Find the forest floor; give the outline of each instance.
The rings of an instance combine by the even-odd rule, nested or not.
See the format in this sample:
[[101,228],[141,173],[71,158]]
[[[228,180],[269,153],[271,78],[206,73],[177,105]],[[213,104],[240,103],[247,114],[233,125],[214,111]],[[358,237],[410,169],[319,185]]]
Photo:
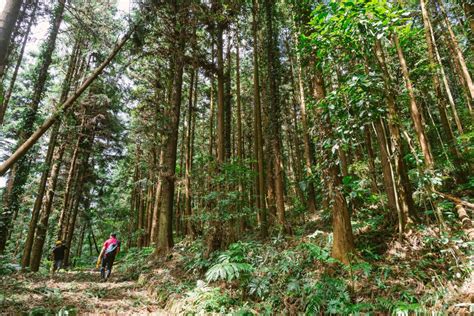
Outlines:
[[58,313],[63,315],[76,313],[89,314],[121,313],[142,315],[151,313],[161,314],[160,309],[144,287],[138,285],[136,281],[124,279],[122,273],[116,273],[106,282],[100,282],[99,271],[61,271],[52,276],[33,274],[17,274],[13,277],[5,277],[1,279],[0,285],[4,293],[0,294],[0,312],[6,314],[21,313],[40,314]]
[[[120,255],[109,282],[100,282],[99,273],[88,264],[71,271],[61,271],[52,277],[44,267],[41,273],[16,273],[0,276],[0,314],[27,313],[34,315],[52,314],[67,315],[125,314],[129,315],[221,314],[249,315],[282,313],[291,315],[304,313],[309,314],[329,313],[338,314],[353,314],[364,313],[389,314],[409,312],[469,315],[474,312],[474,263],[472,233],[459,227],[447,233],[440,232],[436,225],[415,227],[404,236],[404,241],[399,243],[396,232],[385,231],[379,224],[354,226],[359,257],[349,269],[331,262],[329,242],[331,236],[321,223],[308,222],[302,231],[291,237],[275,237],[266,241],[249,240],[236,243],[208,258],[203,257],[205,247],[202,240],[193,241],[185,239],[178,242],[172,254],[161,260],[148,261],[153,248],[133,249]],[[232,278],[225,267],[218,273],[225,274],[211,282],[206,272],[225,266],[224,257],[236,269],[242,264],[247,264],[248,271],[240,270],[240,276]]]

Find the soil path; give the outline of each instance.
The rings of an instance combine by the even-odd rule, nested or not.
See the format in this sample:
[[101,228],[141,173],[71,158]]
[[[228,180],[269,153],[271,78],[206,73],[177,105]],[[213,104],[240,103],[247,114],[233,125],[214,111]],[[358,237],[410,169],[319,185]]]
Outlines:
[[100,282],[98,271],[66,271],[57,273],[54,277],[34,274],[18,274],[6,276],[0,279],[0,314],[7,314],[29,312],[34,314],[57,313],[64,315],[77,313],[91,315],[135,314],[140,315],[148,314],[165,315],[152,300],[150,293],[145,289],[137,285],[136,281],[127,280],[121,275],[116,273],[106,282]]

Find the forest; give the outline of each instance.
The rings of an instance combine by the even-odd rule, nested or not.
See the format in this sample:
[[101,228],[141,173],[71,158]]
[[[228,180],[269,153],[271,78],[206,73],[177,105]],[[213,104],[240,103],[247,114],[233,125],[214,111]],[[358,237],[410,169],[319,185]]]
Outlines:
[[474,0],[3,0],[0,7],[0,314],[51,315],[101,314],[224,315],[362,315],[474,314],[474,109]]

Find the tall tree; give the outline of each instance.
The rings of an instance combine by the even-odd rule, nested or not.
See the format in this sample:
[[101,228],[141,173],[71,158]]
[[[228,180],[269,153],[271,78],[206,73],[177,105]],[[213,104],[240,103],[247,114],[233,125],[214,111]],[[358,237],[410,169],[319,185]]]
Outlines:
[[276,41],[278,32],[274,26],[274,3],[270,0],[265,0],[266,32],[266,47],[267,59],[268,89],[269,93],[268,97],[270,113],[270,125],[271,137],[270,141],[272,152],[273,172],[275,185],[275,194],[278,225],[284,230],[286,230],[285,215],[285,190],[283,180],[283,160],[281,146],[281,133],[280,126],[281,122],[279,86],[279,71],[280,67],[278,47]]
[[[324,172],[326,180],[325,181],[328,191],[329,197],[332,203],[332,215],[333,239],[332,256],[345,264],[350,264],[355,249],[349,210],[341,187],[342,183],[342,178],[338,166],[336,165],[334,157],[331,157],[327,150],[323,150],[323,156],[329,165]],[[316,101],[322,102],[326,96],[326,90],[323,75],[319,67],[316,67],[313,80],[313,96]],[[318,122],[321,127],[321,133],[320,137],[323,139],[333,139],[334,135],[329,113],[325,115],[326,119],[323,119],[322,113],[318,113]]]
[[22,63],[26,47],[32,26],[36,18],[36,13],[38,6],[38,0],[33,2],[33,6],[23,38],[21,43],[21,47],[18,56],[13,73],[10,80],[9,86],[5,93],[3,101],[0,105],[0,125],[2,125],[4,121],[4,117],[7,110],[10,99],[13,92],[20,67]]
[[45,243],[49,220],[52,208],[59,174],[62,163],[64,151],[65,151],[65,143],[57,148],[53,160],[54,162],[48,182],[46,197],[39,215],[38,223],[33,244],[31,250],[31,255],[29,264],[31,271],[38,271],[40,265],[44,244]]
[[442,93],[440,79],[437,69],[437,59],[435,55],[435,46],[429,12],[425,0],[420,0],[420,4],[422,13],[425,34],[425,38],[427,45],[427,50],[428,60],[431,66],[434,68],[432,80],[433,80],[433,86],[436,97],[436,102],[438,107],[442,128],[448,144],[448,146],[456,162],[460,162],[462,159],[461,154],[457,147],[455,137],[449,121],[446,108],[445,99]]
[[420,146],[422,150],[427,168],[432,169],[434,164],[430,146],[425,131],[422,120],[421,113],[417,104],[414,89],[410,77],[403,51],[399,42],[398,36],[394,34],[393,39],[395,44],[401,67],[402,72],[404,79],[406,87],[408,91],[410,107],[410,112]]
[[[3,9],[0,13],[0,80],[3,80],[4,73],[6,65],[7,65],[11,38],[13,32],[18,18],[23,1],[21,0],[6,0]],[[2,100],[0,100],[3,104],[3,92],[2,95]]]
[[400,207],[398,215],[399,221],[399,228],[401,234],[404,230],[406,225],[414,216],[414,204],[412,196],[412,192],[409,181],[407,171],[404,160],[404,150],[401,141],[401,136],[399,122],[398,124],[399,118],[393,87],[393,80],[388,70],[386,60],[381,41],[377,40],[375,46],[375,54],[382,72],[383,76],[385,98],[388,112],[389,141],[391,153],[394,157],[394,170],[396,178],[397,189],[399,197],[399,203]]
[[173,14],[172,37],[176,41],[174,45],[174,54],[172,64],[174,65],[171,96],[168,112],[168,120],[163,142],[163,157],[162,170],[160,174],[160,180],[162,184],[161,202],[158,235],[158,240],[156,248],[156,253],[167,253],[173,246],[173,236],[172,221],[174,204],[175,182],[175,175],[177,152],[178,138],[181,107],[183,77],[184,65],[185,65],[184,56],[186,45],[186,30],[185,26],[187,15],[186,8],[188,2],[182,2],[174,1],[171,6],[171,14]]
[[255,153],[257,174],[256,181],[256,205],[258,210],[260,230],[262,237],[267,237],[268,233],[267,211],[265,204],[265,192],[264,159],[263,153],[262,118],[260,91],[260,82],[259,59],[258,53],[259,49],[258,43],[258,17],[259,9],[257,0],[252,0],[252,25],[253,47],[253,81],[254,115],[254,133],[255,143],[254,147]]
[[439,7],[447,30],[449,35],[449,39],[450,43],[454,49],[455,55],[453,56],[460,65],[461,73],[464,79],[465,84],[472,100],[474,100],[474,86],[463,54],[461,49],[460,49],[458,41],[454,33],[445,8],[442,0],[435,0]]
[[[31,248],[33,244],[34,236],[39,213],[43,202],[47,181],[52,165],[53,154],[56,146],[60,127],[60,122],[57,122],[51,132],[47,153],[45,159],[44,166],[32,212],[28,233],[25,243],[22,260],[22,267],[25,267],[29,265]],[[71,54],[65,79],[64,80],[60,99],[60,103],[63,103],[67,98],[70,88],[72,79],[76,66],[78,45],[76,45]]]
[[[17,149],[31,136],[37,116],[38,108],[42,99],[47,82],[48,76],[48,70],[52,60],[52,55],[56,45],[56,40],[63,17],[65,5],[65,0],[59,0],[53,13],[51,23],[51,28],[47,40],[42,48],[37,66],[37,76],[34,81],[33,92],[23,119]],[[0,216],[0,253],[3,253],[6,245],[9,227],[12,219],[18,211],[20,207],[20,198],[24,191],[24,187],[30,170],[30,166],[31,162],[29,157],[23,157],[14,167],[10,174],[8,181],[12,190],[8,191],[4,195],[4,204],[2,212]]]
[[190,87],[189,92],[188,101],[188,105],[186,139],[185,178],[185,211],[186,233],[189,235],[194,236],[195,234],[194,229],[191,218],[192,214],[192,203],[191,180],[192,167],[193,153],[193,145],[194,141],[193,136],[195,127],[193,123],[194,118],[195,114],[196,100],[194,97],[197,92],[198,74],[198,70],[191,69]]

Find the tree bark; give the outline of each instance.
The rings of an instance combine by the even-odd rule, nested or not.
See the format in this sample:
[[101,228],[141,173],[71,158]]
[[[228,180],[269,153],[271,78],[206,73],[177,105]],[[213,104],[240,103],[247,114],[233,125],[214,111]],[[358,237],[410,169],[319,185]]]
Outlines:
[[281,131],[280,126],[281,122],[280,103],[279,78],[279,56],[278,47],[275,41],[275,32],[273,22],[274,16],[272,0],[265,0],[266,25],[267,31],[267,41],[266,46],[268,75],[269,93],[268,101],[271,114],[269,118],[271,137],[270,142],[272,150],[273,170],[277,216],[278,224],[283,231],[288,231],[288,227],[286,227],[285,214],[285,190],[283,180],[283,163],[281,145]]
[[383,121],[380,119],[373,123],[373,128],[377,138],[379,146],[384,183],[385,191],[387,195],[388,207],[390,211],[389,217],[394,220],[397,215],[400,219],[402,217],[399,216],[402,212],[399,205],[398,198],[394,168],[392,162],[390,155],[390,140],[387,139],[384,128]]
[[[457,147],[455,138],[449,122],[446,110],[445,101],[441,89],[440,81],[437,69],[433,73],[433,85],[436,97],[442,127],[451,153],[457,162],[462,162],[462,157]],[[426,4],[425,0],[420,0],[420,3],[425,32],[425,38],[427,45],[427,51],[429,63],[434,67],[438,65],[435,53],[434,40],[429,13]]]
[[398,39],[398,35],[393,35],[392,38],[395,44],[395,45],[400,63],[402,72],[409,97],[410,107],[410,112],[411,116],[415,129],[417,135],[418,141],[423,152],[425,165],[427,169],[432,169],[434,164],[429,142],[428,141],[424,128],[421,115],[416,100],[415,94],[404,55]]
[[79,130],[78,137],[72,154],[67,178],[65,188],[63,199],[63,204],[59,218],[58,225],[58,231],[57,238],[61,241],[64,237],[64,235],[67,216],[70,206],[72,188],[73,188],[74,181],[77,171],[77,162],[79,155],[84,132],[86,119],[85,116],[85,112],[82,113],[81,124]]
[[160,175],[160,180],[162,184],[162,190],[160,215],[158,237],[158,241],[156,251],[157,254],[166,254],[173,246],[173,234],[172,225],[173,207],[175,188],[175,175],[179,126],[181,106],[183,77],[185,40],[183,37],[183,31],[179,29],[178,24],[175,25],[176,38],[178,41],[178,45],[175,58],[173,84],[171,103],[171,107],[168,113],[168,126],[163,143],[163,169]]
[[[144,191],[142,187],[142,185],[140,185],[138,193],[137,215],[136,231],[140,233],[137,237],[137,247],[141,249],[144,245],[144,239],[143,224],[144,210],[143,212],[145,202]],[[140,183],[142,180],[140,176],[140,178]]]
[[51,211],[59,173],[61,167],[63,154],[65,149],[65,142],[57,150],[54,159],[55,162],[52,168],[45,200],[39,216],[39,220],[31,253],[30,265],[31,271],[38,271],[39,265],[40,265],[41,257],[48,227],[48,223]]
[[192,200],[191,183],[191,179],[193,152],[192,148],[193,144],[193,126],[194,108],[196,104],[193,105],[193,93],[197,93],[193,89],[195,88],[194,84],[194,79],[197,85],[198,78],[198,74],[197,70],[192,69],[191,74],[189,96],[187,119],[187,129],[186,144],[185,179],[185,213],[184,211],[185,219],[185,233],[193,238],[195,234],[191,219],[192,213]]
[[[134,171],[132,189],[131,197],[130,216],[129,229],[128,244],[128,248],[130,248],[137,245],[134,236],[133,236],[137,229],[138,221],[137,217],[139,206],[139,195],[140,195],[139,191],[140,189],[138,184],[140,179],[140,166],[141,148],[138,139],[135,139],[135,148]],[[91,229],[92,232],[92,226]]]
[[60,125],[58,121],[53,128],[50,138],[47,154],[45,159],[44,168],[41,178],[37,194],[33,208],[30,221],[29,226],[27,237],[25,241],[24,249],[22,259],[22,269],[28,266],[30,261],[31,247],[32,249],[39,214],[43,203],[43,198],[45,193],[48,176],[51,169],[54,150],[56,146],[57,139],[58,137]]
[[254,130],[255,144],[254,148],[255,152],[255,157],[257,161],[256,196],[256,203],[260,220],[260,233],[263,238],[268,237],[268,232],[267,211],[265,205],[265,189],[264,166],[262,127],[262,121],[261,116],[262,116],[260,95],[258,47],[258,34],[257,36],[258,24],[257,18],[258,14],[258,0],[252,0],[252,16],[253,52],[253,74],[254,96]]
[[[212,157],[214,156],[214,124],[215,126],[214,119],[215,108],[214,91],[214,76],[212,73],[210,76],[210,93],[209,97],[210,103],[210,114],[209,123],[210,121],[209,128],[209,156]],[[213,65],[214,63],[214,45],[212,44],[211,52],[212,56],[211,57]]]
[[[238,34],[236,34],[236,96],[237,116],[236,114],[237,120],[237,156],[240,163],[242,163],[243,157],[243,146],[242,123],[242,117],[241,94],[241,90],[240,67],[240,40]],[[242,192],[242,185],[240,182],[239,187],[239,191]]]
[[[304,180],[304,177],[300,171],[300,162],[302,161],[299,146],[298,138],[299,134],[297,120],[298,122],[298,117],[296,108],[296,104],[299,105],[302,129],[304,154],[304,165],[306,176],[306,185],[307,197],[300,197],[301,201],[304,201],[310,214],[315,214],[316,210],[316,204],[314,186],[312,179],[312,172],[311,168],[314,163],[313,152],[314,147],[309,136],[308,124],[306,114],[306,99],[304,93],[304,87],[302,71],[298,54],[296,57],[296,64],[293,57],[290,53],[289,55],[290,69],[290,77],[294,102],[293,111],[293,120],[294,130],[291,134],[293,135],[291,142],[295,142],[295,155],[296,159],[295,168],[298,180],[297,188],[296,188],[298,195],[303,195],[299,183],[300,181]],[[291,50],[289,41],[285,41],[286,47],[289,53]],[[295,80],[295,72],[297,72],[297,80]],[[297,68],[295,71],[295,63]]]
[[83,164],[81,174],[78,178],[75,195],[71,205],[71,215],[67,224],[67,229],[64,238],[67,249],[65,253],[64,262],[64,266],[69,266],[69,260],[71,253],[72,240],[73,240],[77,217],[78,216],[79,208],[84,199],[83,194],[84,185],[84,181],[87,165],[86,167],[87,162],[85,161]]
[[226,145],[225,136],[225,101],[224,80],[225,82],[224,73],[223,46],[223,31],[222,27],[218,27],[216,37],[217,59],[217,94],[218,98],[217,107],[217,161],[219,165],[223,164],[225,160],[225,143]]
[[432,41],[433,39],[433,47],[434,51],[439,67],[439,71],[445,90],[448,102],[450,106],[457,129],[459,134],[461,135],[464,133],[462,124],[460,119],[456,108],[455,103],[451,90],[444,68],[441,57],[438,50],[436,40],[435,42],[434,33],[432,29],[431,30],[433,36]]
[[[240,39],[237,30],[236,35],[236,89],[235,87],[237,114],[236,112],[237,124],[237,156],[239,164],[243,164],[244,150],[243,144],[242,121],[242,115],[241,92],[241,88],[240,52]],[[244,191],[242,181],[239,181],[238,186],[238,191],[242,197]],[[244,223],[244,217],[240,217],[240,222],[239,227],[240,231],[243,231]]]
[[299,91],[300,107],[300,112],[301,120],[303,131],[304,151],[306,171],[306,175],[308,178],[308,193],[307,201],[308,207],[308,211],[312,214],[316,214],[316,208],[315,191],[313,181],[313,176],[312,167],[315,163],[314,156],[314,147],[309,134],[309,129],[307,120],[306,107],[306,103],[304,89],[304,85],[302,77],[302,70],[300,62],[297,56],[297,78]]
[[[224,72],[225,68],[224,53],[223,33],[226,26],[225,22],[221,21],[215,21],[215,32],[217,60],[217,115],[217,169],[212,172],[219,174],[223,172],[223,166],[225,162],[229,160],[231,153],[230,126],[231,122],[230,103],[230,86],[226,84],[226,75],[230,75],[229,71]],[[224,234],[223,223],[221,219],[221,210],[217,208],[211,202],[210,209],[214,209],[215,213],[215,219],[211,220],[210,224],[210,228],[207,235],[205,256],[207,257],[214,251],[222,247],[224,240]],[[222,14],[222,5],[221,1],[214,0],[212,3],[212,11],[216,16]],[[225,193],[225,185],[219,185],[215,188],[211,188],[221,193]],[[229,92],[226,91],[228,86]],[[229,129],[226,128],[228,125]]]
[[98,247],[96,239],[94,233],[94,231],[92,225],[90,229],[91,235],[93,240],[97,255],[101,254],[100,253],[99,247]]
[[[469,112],[474,119],[474,117],[473,100],[468,89],[468,87],[466,83],[461,69],[461,65],[459,63],[456,58],[453,57],[450,61],[450,67],[454,69],[461,87],[462,87],[463,94],[466,100],[466,105]],[[454,56],[456,55],[452,43],[446,40],[445,42],[445,46],[447,46],[451,55]]]
[[[307,186],[308,193],[308,197],[306,198],[302,189],[300,183],[304,178],[302,167],[305,165],[303,155],[301,152],[300,140],[299,135],[297,109],[297,102],[294,102],[292,108],[292,115],[288,115],[289,119],[287,125],[293,127],[293,130],[290,128],[287,129],[288,137],[288,146],[290,149],[294,146],[294,153],[293,166],[295,177],[295,192],[302,202],[306,203],[308,207],[308,211],[312,213],[311,206],[311,197],[310,195],[312,191],[312,198],[314,203],[314,188],[313,184],[310,179],[308,179]],[[303,141],[303,148],[304,146],[304,139]],[[292,156],[290,152],[290,157]],[[316,211],[316,208],[313,210]]]
[[[85,223],[84,222],[81,226],[81,228],[78,243],[76,250],[76,252],[75,257],[80,258],[82,254],[82,250],[84,242],[85,232],[87,228]],[[82,220],[81,221],[82,223]]]
[[[63,231],[60,239],[66,244],[67,249],[65,253],[64,262],[65,266],[69,264],[69,257],[71,249],[71,243],[73,238],[80,204],[84,202],[84,185],[87,180],[88,175],[93,168],[93,163],[90,163],[89,160],[92,150],[96,133],[96,130],[98,122],[95,120],[89,120],[86,124],[81,134],[86,136],[80,139],[79,147],[78,151],[81,157],[80,157],[77,168],[77,173],[74,180],[74,185],[68,206],[67,216],[64,221]],[[95,109],[91,108],[86,109],[83,115],[85,117]],[[84,208],[89,208],[90,199],[86,197],[85,201]]]
[[395,101],[395,97],[391,77],[387,67],[385,57],[381,43],[378,39],[375,46],[375,54],[379,63],[383,76],[385,96],[388,110],[388,124],[390,135],[391,153],[394,158],[394,168],[397,190],[399,197],[399,203],[401,212],[399,215],[400,226],[399,224],[400,233],[402,233],[405,229],[406,224],[414,218],[414,204],[412,194],[404,161],[403,162],[404,153],[401,138],[397,107]]
[[151,171],[149,174],[149,180],[150,184],[148,185],[147,200],[145,211],[144,222],[144,245],[148,247],[150,244],[151,225],[152,215],[154,204],[154,199],[153,199],[155,195],[154,193],[153,176]]
[[[151,236],[151,242],[152,244],[156,244],[158,236],[159,221],[160,215],[159,213],[161,204],[161,195],[162,193],[161,182],[159,178],[157,181],[155,192],[154,202],[153,213],[152,225]],[[164,153],[162,149],[160,152],[159,165],[162,166],[163,164]]]
[[[4,121],[4,117],[7,110],[8,106],[14,87],[19,70],[23,59],[26,46],[31,29],[36,17],[36,12],[38,5],[38,1],[36,0],[34,3],[30,18],[28,22],[27,28],[22,42],[18,58],[16,62],[15,66],[9,85],[8,89],[6,92],[2,103],[0,103],[0,125],[2,125]],[[0,75],[0,79],[3,77]]]
[[10,44],[12,34],[16,24],[22,4],[23,0],[6,0],[3,9],[0,13],[0,81],[3,79],[5,68],[7,64]]
[[231,71],[232,65],[230,36],[228,36],[227,51],[226,57],[227,61],[227,65],[224,76],[224,124],[225,156],[225,160],[229,162],[233,152],[232,139],[232,105],[231,101],[232,97],[231,88]]
[[[333,239],[332,256],[346,265],[350,263],[355,250],[349,209],[342,191],[342,179],[337,166],[334,162],[334,157],[330,157],[329,153],[325,149],[323,156],[330,166],[323,171],[326,176],[326,184],[328,187],[329,196],[332,201],[332,209]],[[326,93],[324,83],[324,78],[320,69],[316,69],[313,82],[313,94],[316,101],[321,101],[326,97]],[[321,131],[323,139],[333,139],[333,133],[329,115],[327,115],[326,121],[321,117],[321,113],[316,113],[321,125]]]
[[455,53],[454,58],[456,58],[460,66],[462,75],[464,78],[471,100],[474,100],[474,86],[467,66],[462,52],[459,46],[458,42],[454,33],[452,29],[451,24],[449,20],[442,0],[436,0],[437,3],[441,11],[444,22],[448,31],[449,37],[450,42],[454,49]]
[[372,139],[370,130],[367,125],[364,128],[365,137],[365,141],[367,152],[368,157],[367,159],[368,163],[369,175],[371,182],[371,189],[372,193],[379,193],[377,182],[377,175],[375,167],[375,155],[372,146]]
[[[266,162],[265,166],[266,186],[267,191],[266,194],[266,205],[268,220],[269,225],[273,227],[277,222],[276,218],[277,214],[275,194],[275,188],[274,171],[273,166],[274,166],[272,153],[270,144],[267,144],[264,149],[264,155]],[[265,124],[265,130],[269,131],[268,124]]]

